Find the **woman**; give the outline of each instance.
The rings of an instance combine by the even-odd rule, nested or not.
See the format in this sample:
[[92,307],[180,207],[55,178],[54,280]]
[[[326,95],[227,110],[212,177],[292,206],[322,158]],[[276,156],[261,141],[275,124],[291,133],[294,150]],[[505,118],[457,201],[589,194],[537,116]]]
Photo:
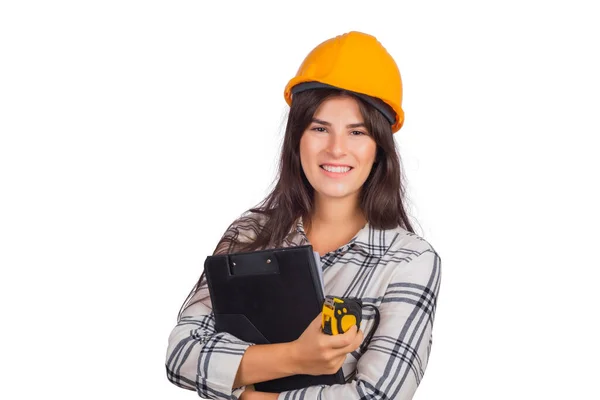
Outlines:
[[[261,346],[245,342],[227,333],[216,333],[206,281],[202,276],[182,307],[179,322],[170,335],[166,364],[168,377],[175,385],[197,391],[200,396],[216,399],[411,399],[423,375],[429,356],[436,301],[440,283],[440,258],[432,246],[414,233],[405,211],[400,163],[392,135],[402,127],[404,116],[401,106],[402,91],[400,74],[394,60],[374,37],[358,32],[351,32],[323,42],[306,57],[298,72],[285,88],[285,97],[290,109],[280,160],[278,182],[269,196],[257,207],[246,212],[229,227],[215,249],[216,254],[311,244],[321,257],[326,295],[357,298],[379,309],[380,319],[373,336],[365,349],[359,347],[375,323],[375,313],[365,312],[360,330],[354,328],[343,334],[331,336],[320,331],[320,314],[296,341]],[[251,384],[295,374],[331,374],[341,367],[348,381],[345,385],[317,386],[278,394],[257,392]]]

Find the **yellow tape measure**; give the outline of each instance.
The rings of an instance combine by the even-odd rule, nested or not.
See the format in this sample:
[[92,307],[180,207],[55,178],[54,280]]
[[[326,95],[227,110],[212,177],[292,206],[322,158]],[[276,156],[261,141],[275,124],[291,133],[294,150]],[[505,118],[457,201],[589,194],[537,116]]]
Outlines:
[[323,305],[322,320],[322,331],[327,334],[331,335],[335,335],[343,333],[349,330],[355,324],[359,329],[362,318],[362,302],[357,299],[340,298],[332,296],[327,296]]

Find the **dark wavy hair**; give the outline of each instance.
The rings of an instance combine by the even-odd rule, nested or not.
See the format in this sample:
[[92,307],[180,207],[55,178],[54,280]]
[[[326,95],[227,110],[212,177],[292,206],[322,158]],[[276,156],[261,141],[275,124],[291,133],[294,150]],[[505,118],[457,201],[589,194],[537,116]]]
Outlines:
[[[338,89],[313,89],[294,94],[288,117],[278,168],[278,173],[275,186],[264,200],[249,211],[267,216],[264,227],[252,227],[257,233],[256,240],[251,243],[228,243],[235,246],[236,251],[251,251],[261,249],[278,247],[285,239],[296,220],[301,217],[308,222],[314,206],[314,191],[303,171],[300,159],[300,140],[304,132],[308,128],[317,109],[327,99],[340,96],[351,96],[356,99],[367,129],[377,144],[376,158],[371,171],[361,190],[360,199],[360,206],[369,224],[378,229],[391,229],[399,226],[414,234],[414,230],[405,211],[405,187],[400,158],[388,120],[375,108],[350,92]],[[201,287],[205,281],[203,273],[181,308],[180,314],[189,300]],[[224,236],[217,247],[222,246],[224,242],[236,239]]]

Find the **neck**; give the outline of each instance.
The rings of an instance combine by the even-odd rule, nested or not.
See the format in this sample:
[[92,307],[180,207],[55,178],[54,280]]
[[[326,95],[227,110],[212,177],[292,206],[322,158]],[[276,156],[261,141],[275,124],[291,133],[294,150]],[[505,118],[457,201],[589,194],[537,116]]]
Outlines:
[[363,226],[367,221],[359,205],[358,197],[332,198],[322,198],[315,193],[314,209],[310,218],[310,225],[322,227],[333,227],[341,225],[358,225]]

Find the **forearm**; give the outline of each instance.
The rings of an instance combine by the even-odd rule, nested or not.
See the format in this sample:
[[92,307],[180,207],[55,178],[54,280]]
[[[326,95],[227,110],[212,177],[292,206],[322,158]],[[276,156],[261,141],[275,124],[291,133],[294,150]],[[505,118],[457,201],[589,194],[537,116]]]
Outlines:
[[290,376],[298,373],[294,365],[293,357],[291,357],[292,352],[291,343],[276,343],[278,344],[255,345],[249,347],[245,352],[238,369],[234,383],[234,387],[238,387],[279,378]]

